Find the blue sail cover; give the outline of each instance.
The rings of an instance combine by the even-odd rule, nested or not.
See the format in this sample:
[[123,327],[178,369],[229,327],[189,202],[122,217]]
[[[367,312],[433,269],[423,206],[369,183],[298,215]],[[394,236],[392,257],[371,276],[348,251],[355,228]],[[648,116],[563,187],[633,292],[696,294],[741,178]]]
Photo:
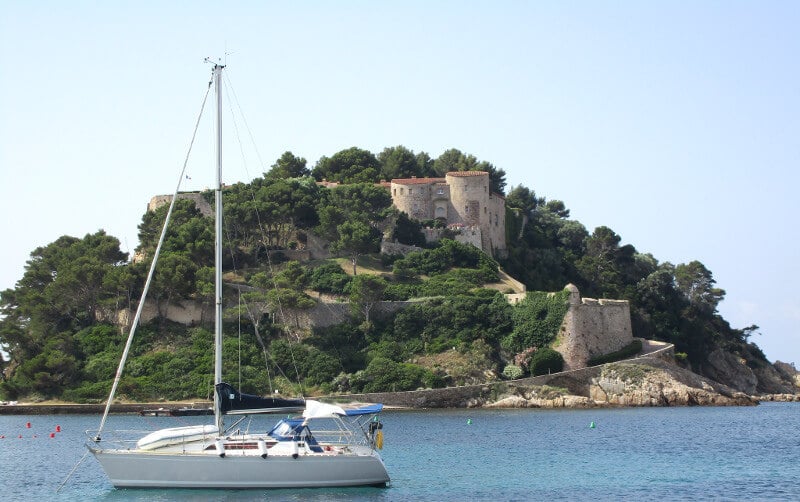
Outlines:
[[224,382],[216,385],[216,391],[219,397],[220,405],[220,409],[223,414],[230,415],[258,414],[263,413],[285,413],[298,412],[304,410],[305,406],[305,399],[293,399],[269,397],[264,397],[241,393],[237,391],[230,385]]
[[356,416],[380,413],[383,407],[383,404],[370,404],[357,408],[344,410],[347,416]]

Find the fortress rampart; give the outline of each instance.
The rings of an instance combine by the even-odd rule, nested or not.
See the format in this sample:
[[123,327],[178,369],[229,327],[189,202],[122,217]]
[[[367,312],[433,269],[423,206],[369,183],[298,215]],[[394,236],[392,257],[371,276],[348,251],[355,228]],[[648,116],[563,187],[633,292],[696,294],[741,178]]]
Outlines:
[[617,300],[582,298],[576,286],[569,284],[566,288],[570,291],[569,302],[569,309],[564,319],[554,348],[563,355],[565,371],[585,367],[590,359],[619,350],[633,342],[629,302],[625,300]]

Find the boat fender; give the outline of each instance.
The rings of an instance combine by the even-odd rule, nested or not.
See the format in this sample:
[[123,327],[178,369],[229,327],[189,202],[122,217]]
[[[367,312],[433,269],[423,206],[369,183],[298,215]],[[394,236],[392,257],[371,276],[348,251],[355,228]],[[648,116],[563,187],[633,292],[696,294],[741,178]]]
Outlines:
[[297,459],[299,455],[299,447],[297,441],[292,441],[292,447],[293,451],[292,456],[294,459]]
[[219,457],[224,458],[225,456],[225,450],[223,441],[221,438],[217,438],[215,442],[215,444],[216,450],[219,456]]
[[379,430],[376,435],[375,440],[375,445],[378,449],[382,449],[384,440],[383,436],[383,432]]
[[257,440],[257,445],[259,453],[262,459],[266,459],[268,455],[267,448],[265,441],[262,439]]

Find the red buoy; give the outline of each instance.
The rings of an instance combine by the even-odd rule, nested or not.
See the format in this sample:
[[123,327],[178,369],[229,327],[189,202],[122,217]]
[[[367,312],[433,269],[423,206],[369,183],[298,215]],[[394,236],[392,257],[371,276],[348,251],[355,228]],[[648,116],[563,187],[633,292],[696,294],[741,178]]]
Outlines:
[[29,422],[26,423],[26,428],[31,428],[31,423]]
[[55,433],[50,433],[49,437],[52,438],[54,438],[55,437]]
[[61,428],[60,425],[57,425],[55,431],[57,432],[61,432]]

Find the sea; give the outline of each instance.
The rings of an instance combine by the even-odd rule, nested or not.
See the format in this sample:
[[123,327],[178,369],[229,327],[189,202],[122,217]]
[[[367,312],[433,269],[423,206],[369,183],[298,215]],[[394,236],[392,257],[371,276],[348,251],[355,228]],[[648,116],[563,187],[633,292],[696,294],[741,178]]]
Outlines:
[[[755,407],[697,407],[564,410],[438,410],[386,411],[381,414],[385,441],[382,453],[391,481],[388,487],[284,490],[192,490],[114,489],[93,457],[86,454],[84,431],[98,428],[100,417],[81,415],[0,416],[0,500],[53,500],[170,501],[174,500],[377,501],[572,501],[638,500],[800,501],[800,403],[764,403]],[[206,422],[209,417],[147,417],[116,415],[110,417],[106,429],[154,429]],[[276,419],[264,417],[266,428]]]

